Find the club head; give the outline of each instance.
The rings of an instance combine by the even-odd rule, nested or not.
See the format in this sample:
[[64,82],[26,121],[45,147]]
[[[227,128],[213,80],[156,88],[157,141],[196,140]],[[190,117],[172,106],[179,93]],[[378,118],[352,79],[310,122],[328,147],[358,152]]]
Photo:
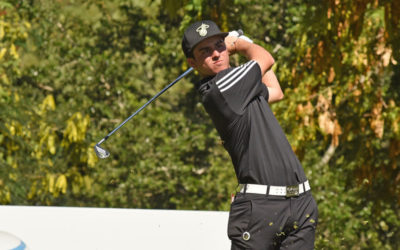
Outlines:
[[110,153],[106,150],[102,148],[97,144],[94,147],[94,149],[96,153],[97,156],[102,159],[106,158],[110,156]]

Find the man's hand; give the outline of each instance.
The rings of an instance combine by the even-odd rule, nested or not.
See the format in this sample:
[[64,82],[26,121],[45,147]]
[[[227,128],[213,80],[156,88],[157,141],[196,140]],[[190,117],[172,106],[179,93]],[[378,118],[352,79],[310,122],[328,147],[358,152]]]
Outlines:
[[239,38],[235,36],[233,36],[229,35],[225,37],[225,41],[226,47],[228,51],[229,55],[232,55],[236,53],[236,46],[235,44]]
[[235,43],[240,39],[244,40],[250,43],[254,43],[253,42],[251,39],[244,35],[242,30],[237,30],[239,31],[233,30],[235,31],[230,31],[228,35],[225,39],[225,44],[226,42],[227,49],[230,55],[236,53],[236,45]]

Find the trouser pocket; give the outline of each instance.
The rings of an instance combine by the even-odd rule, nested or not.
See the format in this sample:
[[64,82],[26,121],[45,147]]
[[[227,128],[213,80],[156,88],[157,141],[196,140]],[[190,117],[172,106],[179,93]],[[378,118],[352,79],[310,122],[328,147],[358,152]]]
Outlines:
[[228,237],[233,241],[237,241],[244,242],[249,240],[246,235],[246,232],[248,232],[252,213],[252,200],[235,200],[231,205],[228,223]]

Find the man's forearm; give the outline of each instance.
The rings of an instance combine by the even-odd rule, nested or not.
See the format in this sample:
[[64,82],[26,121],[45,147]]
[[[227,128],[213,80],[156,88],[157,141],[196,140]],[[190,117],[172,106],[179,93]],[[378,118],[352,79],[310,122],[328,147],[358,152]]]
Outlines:
[[225,40],[227,45],[228,53],[232,54],[236,52],[244,56],[249,60],[253,60],[257,61],[260,66],[262,75],[263,75],[271,68],[274,63],[274,60],[271,54],[265,49],[257,44],[251,43],[241,38],[228,36]]
[[264,75],[262,79],[262,82],[267,86],[269,94],[268,101],[270,103],[278,101],[282,99],[283,99],[284,95],[279,83],[279,82],[275,74],[272,69],[269,69]]

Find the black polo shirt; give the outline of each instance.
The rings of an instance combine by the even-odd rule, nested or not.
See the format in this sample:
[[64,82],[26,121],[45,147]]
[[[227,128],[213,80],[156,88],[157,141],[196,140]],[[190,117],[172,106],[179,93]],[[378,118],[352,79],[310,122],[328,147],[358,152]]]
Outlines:
[[224,147],[230,154],[235,170],[236,175],[239,183],[251,183],[269,185],[278,185],[282,186],[293,185],[306,181],[306,177],[300,162],[294,153],[284,133],[268,104],[268,89],[262,82],[261,70],[257,62],[250,61],[240,66],[229,68],[220,72],[216,76],[203,79],[198,85],[198,89],[201,96],[203,105],[210,116],[223,142]]

